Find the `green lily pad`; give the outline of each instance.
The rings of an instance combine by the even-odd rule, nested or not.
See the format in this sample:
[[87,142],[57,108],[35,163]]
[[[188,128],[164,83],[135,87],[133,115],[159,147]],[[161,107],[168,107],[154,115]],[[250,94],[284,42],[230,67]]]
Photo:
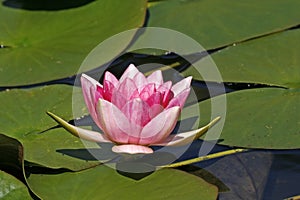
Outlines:
[[[300,89],[261,88],[263,89],[252,89],[239,91],[227,94],[227,111],[226,116],[222,116],[225,122],[220,138],[214,138],[213,134],[210,136],[206,135],[207,139],[219,139],[219,144],[242,147],[251,148],[282,149],[293,149],[300,148],[300,120],[299,115],[300,109],[299,105],[300,99]],[[211,99],[199,103],[203,122],[210,119],[210,107]],[[222,96],[213,97],[214,102],[218,102]]]
[[[20,85],[37,83],[67,77],[76,74],[79,69],[80,65],[89,52],[97,45],[108,38],[123,31],[141,26],[143,24],[146,7],[146,0],[121,1],[101,0],[97,0],[82,7],[57,11],[30,11],[17,9],[6,7],[0,4],[0,18],[3,19],[0,25],[0,45],[8,48],[0,48],[0,86]],[[111,59],[125,48],[124,43],[116,44],[109,50],[108,56],[102,58],[103,63],[98,63],[98,66]],[[126,38],[129,44],[130,38]],[[90,65],[90,69],[96,67]]]
[[201,44],[205,49],[211,49],[235,43],[266,34],[279,31],[299,24],[300,14],[299,10],[300,2],[297,0],[290,0],[286,1],[278,0],[267,0],[263,1],[257,0],[232,1],[214,0],[204,0],[200,1],[188,0],[170,0],[151,3],[149,8],[150,16],[148,26],[161,27],[167,28],[179,31],[193,38]]
[[0,170],[0,199],[7,200],[19,199],[30,200],[32,199],[26,186],[20,181],[11,175],[8,174]]
[[[300,99],[300,60],[298,56],[300,49],[298,44],[300,41],[300,29],[283,32],[230,47],[213,54],[212,57],[219,69],[224,81],[229,82],[260,83],[275,86],[285,87],[287,89],[279,88],[267,88],[244,90],[227,94],[227,115],[222,117],[226,120],[220,139],[224,140],[220,144],[252,148],[288,149],[299,148],[300,140],[299,134],[300,126],[299,115],[300,109],[299,105]],[[204,119],[210,111],[210,99],[200,103],[200,109],[203,113]],[[202,77],[197,75],[196,70],[192,67],[183,72],[185,76],[192,75],[196,79],[202,79]],[[204,66],[209,59],[208,57],[198,62]],[[217,101],[220,97],[212,98]],[[217,80],[211,79],[205,81],[215,81]]]
[[[90,162],[66,156],[56,151],[60,149],[76,149],[85,148],[81,141],[81,140],[71,135],[62,129],[54,129],[44,132],[43,131],[48,129],[57,125],[46,113],[47,110],[55,113],[59,113],[65,120],[70,120],[74,118],[72,112],[72,103],[79,106],[83,106],[77,110],[82,112],[80,116],[87,113],[87,110],[82,99],[78,98],[72,101],[72,97],[73,87],[62,85],[55,85],[37,88],[23,90],[19,89],[6,91],[0,93],[0,101],[3,102],[0,106],[0,112],[1,116],[0,123],[0,131],[6,135],[14,138],[20,141],[24,147],[24,157],[28,161],[54,168],[68,168],[73,170],[77,170],[92,166],[99,162]],[[80,89],[74,88],[74,92],[82,93]]]
[[159,170],[143,179],[138,182],[120,175],[114,170],[105,166],[100,166],[95,168],[73,173],[66,173],[55,175],[36,175],[32,174],[29,178],[28,181],[33,190],[44,199],[62,199],[62,193],[64,198],[72,200],[79,199],[150,199],[208,199],[217,199],[217,188],[214,186],[197,177],[178,170],[168,169]]
[[[269,36],[226,48],[216,53],[212,54],[212,58],[216,64],[223,78],[224,82],[260,83],[264,84],[280,86],[290,88],[300,88],[300,61],[299,57],[300,47],[298,44],[300,43],[300,30],[296,29]],[[197,71],[191,67],[182,73],[185,75],[193,75],[193,78],[201,80],[202,76],[197,76]],[[207,57],[197,63],[203,66],[211,59]],[[215,81],[217,80],[211,79],[205,81]]]

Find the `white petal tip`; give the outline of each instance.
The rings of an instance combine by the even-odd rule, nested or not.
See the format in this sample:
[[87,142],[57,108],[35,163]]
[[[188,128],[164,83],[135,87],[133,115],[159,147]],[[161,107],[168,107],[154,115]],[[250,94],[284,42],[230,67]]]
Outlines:
[[112,151],[116,153],[123,154],[149,154],[153,153],[153,150],[150,148],[146,146],[136,145],[132,144],[128,144],[126,145],[117,145],[112,148]]

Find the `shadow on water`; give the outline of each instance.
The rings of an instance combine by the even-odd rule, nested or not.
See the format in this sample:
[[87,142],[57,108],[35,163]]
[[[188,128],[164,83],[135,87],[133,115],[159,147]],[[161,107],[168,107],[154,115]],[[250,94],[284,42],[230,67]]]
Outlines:
[[90,3],[94,1],[95,0],[78,0],[74,1],[66,0],[6,0],[1,3],[5,6],[18,9],[33,10],[49,10],[47,11],[56,10],[60,10],[73,8],[82,6]]

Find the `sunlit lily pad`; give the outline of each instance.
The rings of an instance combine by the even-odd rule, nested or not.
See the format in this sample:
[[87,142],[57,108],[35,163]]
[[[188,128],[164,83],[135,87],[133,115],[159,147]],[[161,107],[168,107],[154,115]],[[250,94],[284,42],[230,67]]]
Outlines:
[[178,170],[168,169],[160,170],[139,181],[135,181],[126,177],[120,175],[114,170],[105,166],[100,166],[92,169],[74,173],[66,173],[55,175],[31,175],[28,180],[32,189],[44,199],[60,199],[63,193],[65,199],[105,199],[109,200],[120,199],[147,199],[151,200],[156,199],[201,199],[212,200],[217,198],[217,188],[214,186],[207,183],[200,178],[197,177]]
[[[65,120],[69,120],[73,119],[72,109],[72,97],[73,87],[61,85],[61,86],[54,85],[38,88],[22,90],[13,90],[5,91],[0,93],[0,112],[1,116],[0,123],[0,132],[14,138],[18,139],[24,146],[24,155],[26,160],[54,168],[58,168],[62,167],[77,170],[96,164],[93,162],[88,162],[75,158],[66,156],[56,151],[60,149],[72,149],[85,148],[81,141],[81,140],[69,134],[62,129],[57,129],[51,130],[41,133],[43,131],[57,125],[46,113],[46,111],[50,111],[61,114]],[[87,113],[87,112],[82,99],[77,99],[78,102],[73,102],[75,105],[83,105],[82,108],[78,108],[81,112],[82,115]],[[74,91],[82,93],[80,89]]]
[[[212,57],[216,63],[225,82],[260,83],[273,86],[280,86],[272,88],[267,87],[259,89],[244,90],[227,94],[227,117],[223,116],[226,120],[224,128],[220,139],[223,139],[222,144],[255,148],[287,149],[300,148],[300,120],[299,115],[300,109],[299,105],[300,99],[300,63],[299,54],[300,30],[293,30],[287,31],[263,38],[258,39],[227,48],[213,54]],[[203,113],[204,119],[209,110],[208,104],[210,100],[200,103],[200,107]],[[194,79],[202,79],[197,75],[196,70],[191,67],[184,72],[185,75],[195,75]],[[205,68],[206,58],[200,61]],[[221,97],[216,97],[216,102]],[[208,81],[216,81],[212,79]],[[284,87],[285,89],[278,87]]]
[[[79,69],[80,65],[89,52],[97,45],[106,39],[118,33],[132,28],[136,28],[142,25],[144,21],[146,5],[146,0],[120,1],[102,0],[98,0],[81,7],[57,11],[30,11],[6,7],[0,4],[0,17],[2,21],[0,25],[0,45],[7,48],[0,48],[0,86],[32,84],[70,76],[76,74]],[[120,45],[116,44],[108,51],[113,52],[107,57],[102,58],[103,63],[98,63],[99,65],[110,60],[115,55],[125,48],[124,43],[120,43]]]
[[[219,139],[220,144],[250,148],[284,149],[291,149],[300,148],[300,120],[299,116],[300,110],[299,104],[300,100],[300,93],[298,89],[261,88],[263,89],[258,89],[244,90],[227,94],[227,110],[226,117],[222,116],[225,120],[225,124],[221,134],[220,138],[210,138],[211,139]],[[210,114],[210,100],[199,103],[203,122]],[[217,103],[221,97],[221,96],[213,98]]]
[[300,13],[299,10],[300,2],[296,0],[280,1],[282,0],[264,0],[266,1],[255,0],[237,1],[231,2],[220,0],[204,0],[200,1],[188,0],[170,0],[154,2],[150,4],[150,16],[148,26],[164,27],[179,31],[190,36],[196,40],[207,49],[211,49],[222,46],[234,43],[258,36],[285,29],[299,24]]
[[8,174],[0,170],[0,199],[6,200],[13,199],[21,199],[28,200],[32,199],[26,186],[20,181],[11,175]]
[[[300,60],[299,56],[300,48],[300,30],[296,29],[276,34],[266,37],[247,42],[226,48],[218,52],[212,54],[212,58],[216,64],[225,82],[263,83],[263,84],[280,86],[290,88],[300,88]],[[196,70],[191,67],[183,72],[186,76],[191,75],[196,79],[202,79],[198,74]],[[206,62],[209,62],[210,58],[206,58],[198,62],[204,67]],[[211,79],[205,81],[215,81],[217,80]]]

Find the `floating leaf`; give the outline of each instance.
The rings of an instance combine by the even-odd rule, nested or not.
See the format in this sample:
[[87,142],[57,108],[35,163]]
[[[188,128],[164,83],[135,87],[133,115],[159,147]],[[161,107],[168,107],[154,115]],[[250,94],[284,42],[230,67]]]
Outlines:
[[208,200],[217,198],[217,189],[216,187],[205,182],[202,179],[184,172],[172,169],[165,169],[157,171],[154,173],[139,181],[135,181],[126,177],[120,175],[114,170],[105,166],[100,166],[95,168],[74,173],[66,173],[55,175],[31,175],[28,180],[30,185],[36,193],[40,195],[44,199],[60,199],[63,193],[65,199],[130,199],[200,199],[204,199]]
[[[239,45],[230,47],[213,54],[212,57],[215,61],[225,82],[263,83],[265,84],[286,87],[286,89],[275,87],[273,88],[267,87],[259,89],[243,90],[227,94],[227,110],[226,117],[222,116],[226,121],[221,137],[216,139],[224,140],[219,144],[252,148],[291,149],[300,147],[300,120],[299,115],[300,109],[299,105],[300,99],[300,60],[297,55],[300,50],[298,43],[300,42],[300,30],[291,30],[285,32],[243,43]],[[200,103],[200,109],[204,118],[210,113],[210,105],[211,99]],[[193,74],[195,79],[202,79],[197,75],[196,70],[191,67],[184,72],[185,76]],[[205,68],[206,58],[200,61]],[[220,97],[216,97],[212,99],[216,101],[221,101]],[[205,81],[215,81],[213,79]]]
[[[215,139],[213,135],[210,139],[220,140],[219,144],[251,148],[282,149],[292,149],[300,147],[300,120],[299,115],[300,109],[299,105],[300,99],[300,93],[298,89],[261,88],[263,89],[260,89],[243,90],[227,94],[227,111],[226,116],[222,116],[225,120],[225,124],[220,137]],[[203,121],[209,120],[211,100],[207,100],[200,103],[201,116]],[[222,97],[221,95],[213,98],[216,104]]]
[[[8,48],[0,48],[0,85],[5,86],[31,84],[67,77],[76,74],[81,64],[89,52],[97,45],[108,38],[123,31],[141,26],[144,20],[146,5],[146,0],[120,1],[98,0],[84,6],[76,8],[57,11],[30,11],[11,8],[0,5],[0,17],[3,21],[0,25],[0,45]],[[96,63],[99,65],[110,60],[124,49],[129,42],[131,38],[123,38],[124,42],[114,43],[113,49],[107,49],[108,53],[102,56],[103,63]],[[90,69],[97,66],[89,66]]]
[[0,170],[0,199],[6,200],[13,199],[19,199],[30,200],[32,199],[26,186],[20,181],[11,175],[8,174]]
[[285,1],[279,0],[267,0],[263,1],[257,0],[248,0],[231,2],[220,0],[204,0],[200,1],[188,0],[170,0],[166,1],[161,1],[150,4],[149,11],[149,16],[148,26],[161,27],[167,28],[179,31],[195,39],[206,49],[213,49],[222,46],[239,42],[244,40],[273,32],[276,32],[299,24],[300,13],[299,10],[300,2],[297,0],[289,0]]
[[[72,100],[73,86],[56,85],[24,90],[19,89],[0,92],[0,100],[3,104],[0,104],[0,112],[1,116],[0,123],[0,132],[17,139],[23,144],[25,153],[24,154],[26,160],[54,168],[60,168],[62,167],[77,170],[97,164],[94,162],[88,162],[79,159],[66,156],[56,151],[60,149],[79,149],[84,147],[80,139],[70,135],[62,129],[55,129],[44,132],[43,131],[57,125],[46,113],[46,111],[50,111],[58,113],[66,119],[68,120],[73,119],[72,110],[72,103],[78,106],[78,114],[80,110],[82,115],[87,113],[83,100],[79,98]],[[75,88],[74,92],[82,93],[80,89]]]
[[[290,88],[300,88],[300,60],[299,56],[300,48],[300,30],[296,29],[276,34],[266,37],[250,41],[223,49],[218,52],[212,54],[211,58],[207,57],[197,63],[205,68],[206,66],[208,71],[209,70],[206,64],[212,58],[216,64],[223,78],[224,82],[234,82],[257,83],[280,86]],[[191,75],[196,79],[202,80],[202,78],[194,68],[192,66],[182,73],[186,76]],[[204,81],[219,81],[212,78],[209,80]]]

